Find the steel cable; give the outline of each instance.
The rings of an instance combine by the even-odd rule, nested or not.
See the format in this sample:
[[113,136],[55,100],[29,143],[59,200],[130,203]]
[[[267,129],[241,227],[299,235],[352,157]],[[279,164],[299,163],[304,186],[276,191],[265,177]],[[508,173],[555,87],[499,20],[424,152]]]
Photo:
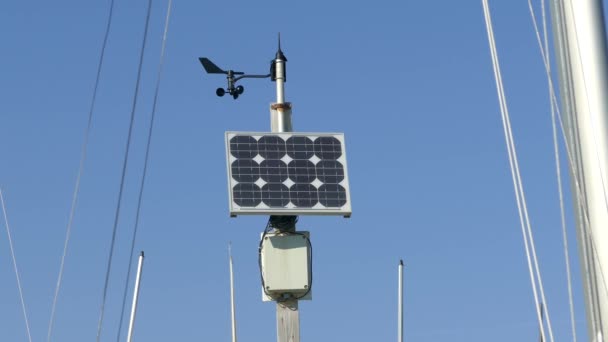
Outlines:
[[[526,201],[518,163],[510,121],[509,113],[507,105],[498,57],[488,1],[489,0],[482,0],[486,27],[489,43],[500,108],[511,171],[522,232],[527,260],[532,289],[535,301],[536,312],[542,340],[545,340],[544,324],[541,315],[540,303],[538,299],[537,284],[540,289],[541,297],[545,306],[547,306],[544,294],[543,286],[537,259],[536,254],[534,241],[528,214]],[[550,318],[547,310],[547,326],[549,331],[550,339],[553,342],[553,336]]]
[[136,211],[136,215],[129,256],[127,273],[123,292],[122,305],[117,336],[117,342],[120,341],[120,337],[121,333],[126,305],[128,286],[131,273],[131,268],[137,234],[139,226],[142,201],[148,167],[149,158],[151,147],[152,136],[156,113],[157,103],[164,60],[169,21],[171,12],[172,0],[168,0],[168,5],[162,42],[159,64],[157,74],[157,78],[152,108],[145,153],[144,164],[140,186]]
[[32,341],[29,322],[25,305],[24,296],[19,273],[17,265],[16,259],[10,228],[8,221],[6,208],[4,198],[2,193],[2,189],[0,189],[0,200],[4,217],[4,220],[8,238],[12,260],[14,270],[16,277],[22,310],[25,322],[27,334],[29,342],[33,342]]
[[541,43],[541,37],[534,10],[531,1],[532,0],[528,0],[528,6],[545,68],[549,91],[552,127],[552,133],[556,172],[560,210],[560,216],[562,233],[562,237],[566,270],[570,320],[573,342],[577,341],[574,311],[574,304],[572,288],[572,279],[570,265],[569,246],[566,226],[565,211],[561,170],[561,161],[559,149],[556,115],[559,115],[559,108],[553,100],[555,96],[550,66],[550,60],[547,27],[545,1],[541,0],[542,21],[543,31],[543,40]]
[[115,211],[115,215],[110,246],[110,250],[107,263],[105,278],[102,296],[102,302],[100,308],[100,315],[98,323],[96,341],[100,341],[103,323],[105,307],[113,257],[117,230],[120,215],[120,211],[125,180],[133,128],[141,77],[148,30],[151,13],[152,0],[149,0],[148,3],[146,19],[139,60],[138,69],[132,106],[130,117],[130,121],[123,162],[122,171],[117,203]]
[[81,156],[77,175],[73,193],[70,211],[66,231],[64,244],[57,281],[54,294],[47,334],[47,342],[50,342],[54,323],[56,308],[64,271],[65,259],[66,259],[76,207],[84,165],[87,153],[87,148],[91,129],[97,94],[105,52],[109,35],[113,15],[114,5],[114,0],[111,0],[110,3],[108,17],[97,69],[96,79],[94,84],[93,93],[89,110],[88,121],[85,131],[81,152]]

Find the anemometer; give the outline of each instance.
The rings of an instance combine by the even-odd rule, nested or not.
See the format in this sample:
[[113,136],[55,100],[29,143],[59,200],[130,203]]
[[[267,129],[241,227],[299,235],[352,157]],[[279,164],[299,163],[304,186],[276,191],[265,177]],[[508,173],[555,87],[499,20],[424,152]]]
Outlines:
[[240,80],[246,78],[270,78],[274,83],[277,79],[277,62],[282,64],[282,77],[283,81],[286,81],[285,74],[285,67],[287,59],[281,50],[280,41],[280,36],[279,39],[279,44],[275,59],[271,61],[270,72],[271,73],[263,75],[259,74],[255,75],[253,74],[249,75],[239,71],[229,70],[223,70],[215,64],[208,58],[204,57],[200,57],[199,60],[205,70],[209,74],[225,74],[227,79],[227,87],[225,88],[220,87],[216,89],[216,94],[218,97],[222,97],[227,93],[232,96],[236,100],[244,91],[244,86],[235,84]]

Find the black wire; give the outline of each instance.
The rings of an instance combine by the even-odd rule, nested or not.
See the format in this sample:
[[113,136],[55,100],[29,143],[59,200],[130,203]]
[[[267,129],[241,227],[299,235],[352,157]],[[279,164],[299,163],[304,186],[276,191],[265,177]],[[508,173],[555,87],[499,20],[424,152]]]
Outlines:
[[163,66],[164,51],[168,26],[168,22],[171,9],[171,0],[168,4],[166,23],[165,21],[165,33],[163,37],[163,42],[161,50],[161,55],[157,75],[157,79],[153,101],[145,155],[141,181],[136,211],[136,218],[131,243],[130,255],[128,261],[128,266],[124,289],[123,292],[122,305],[117,336],[117,342],[119,342],[121,334],[127,298],[128,286],[132,267],[132,263],[135,247],[135,243],[139,226],[141,208],[146,178],[151,147],[152,136],[156,113],[157,103]]
[[143,64],[144,55],[151,12],[152,0],[148,0],[148,5],[143,38],[141,48],[136,82],[130,119],[129,129],[123,162],[122,172],[114,221],[109,255],[107,265],[100,312],[96,341],[99,342],[100,340],[103,323],[105,305],[106,301],[114,249],[122,199],[126,173],[128,162],[128,158],[136,109]]
[[87,154],[87,149],[90,133],[92,127],[93,117],[101,74],[104,58],[112,21],[114,8],[114,0],[111,0],[110,2],[105,31],[99,58],[91,103],[89,108],[88,119],[81,151],[81,158],[71,207],[66,232],[66,237],[64,245],[64,250],[60,264],[60,268],[52,306],[50,319],[47,334],[47,342],[50,342],[54,323],[56,305],[63,276],[65,257],[66,259],[68,245],[70,237],[73,220],[75,213],[77,200],[80,188],[80,180],[83,172],[85,159]]

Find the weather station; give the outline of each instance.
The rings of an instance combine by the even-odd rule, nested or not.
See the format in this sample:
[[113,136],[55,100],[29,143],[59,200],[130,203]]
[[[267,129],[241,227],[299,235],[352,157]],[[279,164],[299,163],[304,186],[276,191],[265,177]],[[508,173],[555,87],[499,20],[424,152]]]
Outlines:
[[[286,64],[287,60],[282,50],[279,36],[279,43],[275,58],[271,61],[269,74],[249,75],[239,71],[221,69],[207,57],[198,58],[207,73],[227,75],[227,88],[217,88],[216,95],[221,97],[228,93],[236,100],[244,91],[244,87],[236,83],[243,78],[267,78],[276,83],[277,101],[270,106],[270,132],[239,132],[229,131],[225,133],[228,182],[229,213],[232,218],[241,215],[269,215],[269,220],[260,237],[258,254],[261,277],[262,300],[276,302],[277,314],[277,342],[300,342],[300,334],[298,300],[312,300],[312,246],[309,231],[297,231],[296,226],[299,215],[337,215],[350,218],[352,212],[346,158],[344,133],[293,133],[291,103],[285,101]],[[234,315],[234,295],[231,276],[232,326],[232,341],[236,342],[236,325]]]

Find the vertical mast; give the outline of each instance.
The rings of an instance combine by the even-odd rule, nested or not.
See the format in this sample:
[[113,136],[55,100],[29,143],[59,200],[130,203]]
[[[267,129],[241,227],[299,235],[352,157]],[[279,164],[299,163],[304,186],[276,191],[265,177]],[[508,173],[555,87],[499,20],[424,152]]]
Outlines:
[[142,251],[139,257],[138,266],[135,284],[134,288],[134,292],[132,306],[128,332],[127,342],[131,342],[132,340],[134,325],[137,307],[138,302],[140,285],[143,267],[144,256],[144,252]]
[[576,212],[578,245],[584,286],[589,339],[594,342],[603,342],[608,329],[608,215],[608,54],[602,4],[602,0],[551,0],[553,25],[559,74],[560,90],[566,137],[569,155],[572,190]]
[[[276,82],[277,98],[277,102],[271,105],[271,132],[291,132],[293,129],[291,119],[291,103],[285,102],[284,87],[286,80],[286,65],[287,59],[281,50],[280,41],[280,33],[279,35],[278,49],[275,58],[271,63],[271,80]],[[277,342],[300,342],[300,332],[299,309],[298,300],[290,298],[286,300],[277,301],[276,308],[277,330]],[[289,230],[295,231],[295,227],[290,227]]]
[[236,327],[235,307],[234,286],[233,262],[231,250],[231,244],[229,244],[229,261],[230,283],[230,291],[231,313],[231,326],[232,342],[237,342]]
[[403,335],[403,329],[404,325],[403,318],[403,270],[404,266],[403,261],[401,259],[398,268],[398,342],[404,342]]

